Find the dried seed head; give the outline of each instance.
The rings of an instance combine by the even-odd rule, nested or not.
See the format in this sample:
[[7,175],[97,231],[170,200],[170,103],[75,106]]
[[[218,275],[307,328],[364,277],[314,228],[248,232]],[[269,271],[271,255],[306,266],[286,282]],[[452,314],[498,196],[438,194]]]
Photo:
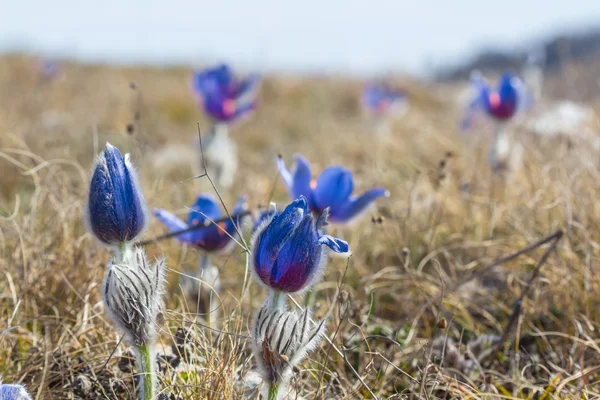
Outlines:
[[73,382],[73,390],[76,395],[80,397],[87,397],[91,392],[93,388],[93,385],[91,381],[87,376],[83,374],[78,374]]
[[446,329],[447,325],[447,321],[446,318],[442,318],[438,321],[438,325],[437,323],[439,329]]
[[317,346],[324,333],[324,321],[318,324],[312,322],[308,310],[302,313],[290,312],[273,307],[268,299],[256,315],[253,336],[253,351],[264,380],[269,383],[276,383],[285,385],[294,368],[300,363],[305,356]]
[[138,247],[124,253],[122,261],[118,263],[114,258],[107,266],[103,289],[103,298],[106,310],[113,323],[126,335],[126,339],[131,345],[140,346],[154,343],[156,336],[157,317],[159,312],[164,283],[164,260],[159,260],[153,264],[149,263],[142,248]]

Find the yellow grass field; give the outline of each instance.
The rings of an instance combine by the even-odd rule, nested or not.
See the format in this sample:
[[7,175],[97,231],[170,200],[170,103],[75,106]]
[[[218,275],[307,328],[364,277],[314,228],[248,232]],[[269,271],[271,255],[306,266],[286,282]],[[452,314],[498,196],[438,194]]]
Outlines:
[[[482,399],[555,399],[600,397],[600,150],[576,136],[536,137],[521,123],[508,128],[525,149],[522,169],[505,178],[493,175],[485,160],[491,129],[486,123],[467,135],[457,131],[462,109],[457,99],[466,85],[425,83],[399,76],[394,81],[409,93],[410,108],[385,137],[367,131],[361,108],[359,80],[324,77],[266,76],[261,87],[260,102],[252,118],[230,128],[240,154],[240,167],[232,189],[218,191],[229,208],[241,194],[247,194],[252,211],[276,201],[282,209],[290,201],[274,165],[278,153],[291,165],[294,153],[304,154],[317,172],[330,165],[343,164],[353,171],[357,193],[381,184],[391,193],[351,227],[332,227],[334,233],[348,241],[353,254],[348,260],[332,257],[313,295],[315,317],[328,315],[326,340],[301,364],[290,385],[305,399]],[[55,80],[41,79],[34,58],[17,55],[0,57],[0,374],[5,382],[23,383],[36,399],[134,399],[134,373],[128,365],[128,350],[105,315],[100,290],[109,253],[86,232],[83,215],[93,160],[107,141],[133,156],[149,206],[185,213],[200,191],[214,192],[206,178],[188,179],[201,174],[196,123],[205,131],[210,127],[189,89],[191,69],[96,66],[65,63]],[[198,251],[170,239],[145,246],[151,258],[166,256],[168,285],[161,325],[160,353],[173,354],[172,348],[188,349],[176,367],[163,360],[159,385],[167,399],[228,399],[257,398],[252,390],[254,365],[249,338],[252,319],[266,291],[251,281],[242,247],[214,260],[222,275],[219,327],[210,330],[183,294],[178,282],[180,272],[198,265]],[[491,268],[485,267],[559,231],[564,235]],[[146,239],[165,233],[165,228],[153,218]],[[597,116],[588,128],[600,133],[599,103],[592,103]],[[249,242],[251,222],[244,224],[245,240]],[[532,281],[535,268],[548,250],[548,255]],[[524,293],[519,310],[514,303]]]

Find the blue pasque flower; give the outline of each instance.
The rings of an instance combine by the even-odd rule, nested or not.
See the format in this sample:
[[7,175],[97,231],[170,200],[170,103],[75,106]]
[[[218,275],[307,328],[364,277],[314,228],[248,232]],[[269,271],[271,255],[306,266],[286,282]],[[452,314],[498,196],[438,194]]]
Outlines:
[[289,195],[293,199],[303,196],[307,199],[309,207],[313,212],[319,214],[329,207],[329,219],[335,223],[346,223],[358,216],[377,198],[390,195],[385,189],[379,187],[368,190],[359,196],[351,196],[354,188],[352,173],[344,167],[336,166],[326,168],[316,180],[312,179],[311,164],[301,155],[295,154],[296,165],[294,171],[290,172],[286,167],[281,155],[277,160],[277,166],[281,177],[288,189]]
[[406,103],[407,99],[405,93],[382,84],[369,84],[364,87],[362,95],[362,101],[365,108],[371,112],[378,114],[393,113],[393,112],[401,109]]
[[215,67],[203,70],[196,71],[193,76],[192,86],[195,93],[201,102],[205,112],[214,119],[221,122],[230,122],[234,120],[247,115],[255,109],[257,93],[260,81],[260,77],[256,74],[250,75],[244,79],[239,80],[234,77],[230,68],[226,64],[222,64]]
[[[231,219],[214,225],[211,221],[219,220],[223,217],[217,200],[211,194],[201,194],[196,200],[189,213],[187,223],[183,221],[173,214],[163,209],[153,209],[154,214],[169,230],[173,232],[186,229],[196,225],[206,226],[206,228],[194,230],[180,234],[177,237],[180,241],[194,245],[208,252],[215,252],[227,250],[229,244],[235,244],[231,237],[236,237],[236,227]],[[238,200],[232,212],[232,217],[245,211],[247,196],[241,196]],[[238,221],[235,222],[239,225]]]
[[523,81],[513,73],[507,71],[500,79],[496,89],[492,90],[488,84],[479,73],[474,74],[472,78],[472,82],[475,91],[475,95],[468,107],[466,114],[461,123],[462,129],[467,129],[471,126],[473,118],[476,112],[483,111],[489,116],[497,121],[506,121],[512,118],[516,114],[518,110],[530,107],[532,101],[531,96]]
[[97,157],[91,179],[86,215],[89,229],[100,242],[112,246],[133,241],[143,232],[147,221],[147,206],[138,179],[136,171],[130,161],[129,153],[123,157],[118,149],[107,142],[105,150]]
[[318,278],[327,258],[325,246],[337,253],[346,253],[350,250],[346,242],[328,235],[320,234],[321,228],[327,224],[327,209],[316,219],[309,210],[307,201],[305,197],[301,196],[287,207],[281,214],[276,210],[273,216],[264,220],[261,226],[254,233],[251,246],[254,271],[259,280],[268,287],[277,291],[292,293],[296,293],[308,288]]

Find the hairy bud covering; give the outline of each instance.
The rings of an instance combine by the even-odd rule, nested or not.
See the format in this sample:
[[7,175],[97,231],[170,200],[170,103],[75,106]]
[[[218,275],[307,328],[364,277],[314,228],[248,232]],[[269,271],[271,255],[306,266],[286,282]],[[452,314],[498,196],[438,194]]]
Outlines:
[[256,315],[253,334],[254,338],[254,354],[261,371],[264,380],[270,384],[285,384],[294,367],[298,365],[306,355],[316,347],[324,333],[324,322],[317,324],[311,321],[308,310],[301,313],[287,311],[272,307],[269,299]]
[[125,252],[121,261],[113,259],[107,267],[103,290],[103,300],[109,316],[119,329],[124,332],[129,343],[136,346],[141,346],[155,341],[157,318],[159,312],[164,283],[164,261],[160,260],[153,264],[149,263],[142,248],[136,248]]

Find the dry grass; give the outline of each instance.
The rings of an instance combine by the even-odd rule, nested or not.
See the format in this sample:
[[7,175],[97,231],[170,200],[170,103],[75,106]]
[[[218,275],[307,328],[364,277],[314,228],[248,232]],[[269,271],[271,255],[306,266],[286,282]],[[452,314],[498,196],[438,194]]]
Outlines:
[[[526,148],[524,168],[506,184],[492,176],[485,164],[485,146],[468,144],[455,129],[460,115],[452,100],[457,87],[428,88],[411,80],[399,80],[412,95],[411,109],[387,138],[375,138],[364,132],[357,95],[361,82],[326,78],[267,77],[262,89],[260,107],[253,119],[233,130],[242,156],[234,190],[220,192],[230,206],[241,193],[249,194],[251,208],[268,202],[275,183],[274,201],[288,202],[282,183],[276,181],[275,156],[281,152],[289,162],[294,151],[306,155],[318,169],[341,162],[353,169],[359,191],[380,183],[391,191],[392,197],[379,202],[371,216],[340,232],[354,250],[347,269],[346,261],[333,258],[316,290],[316,316],[332,311],[327,333],[345,360],[325,341],[295,376],[292,384],[304,398],[369,399],[369,393],[352,371],[350,364],[378,398],[592,398],[600,396],[600,275],[597,270],[600,253],[600,167],[596,150],[573,140],[539,139],[515,127]],[[197,157],[191,150],[198,118],[207,127],[188,90],[189,70],[65,65],[61,77],[47,83],[39,79],[30,58],[14,56],[0,59],[0,371],[6,382],[23,382],[37,399],[74,399],[86,384],[92,389],[84,398],[131,398],[135,377],[125,367],[127,351],[105,317],[98,289],[108,255],[85,231],[81,217],[92,159],[106,140],[133,154],[150,206],[181,210],[210,185],[201,179],[178,183],[198,173]],[[242,298],[245,257],[240,248],[217,261],[222,273],[223,328],[211,332],[186,302],[177,283],[178,272],[195,267],[198,255],[195,249],[183,249],[173,240],[146,247],[151,256],[167,256],[169,285],[162,331],[162,346],[182,355],[182,365],[163,368],[163,387],[179,398],[242,398],[241,380],[253,367],[248,338],[250,320],[264,296],[255,283]],[[479,275],[484,266],[560,229],[565,233],[531,285],[515,323],[507,328],[516,301],[549,243]],[[141,117],[132,136],[125,132],[137,109]],[[148,237],[164,232],[160,224],[153,220]],[[495,351],[494,343],[507,331],[508,339]],[[461,286],[454,285],[474,273],[477,277]],[[139,91],[130,90],[129,81],[135,81]]]

